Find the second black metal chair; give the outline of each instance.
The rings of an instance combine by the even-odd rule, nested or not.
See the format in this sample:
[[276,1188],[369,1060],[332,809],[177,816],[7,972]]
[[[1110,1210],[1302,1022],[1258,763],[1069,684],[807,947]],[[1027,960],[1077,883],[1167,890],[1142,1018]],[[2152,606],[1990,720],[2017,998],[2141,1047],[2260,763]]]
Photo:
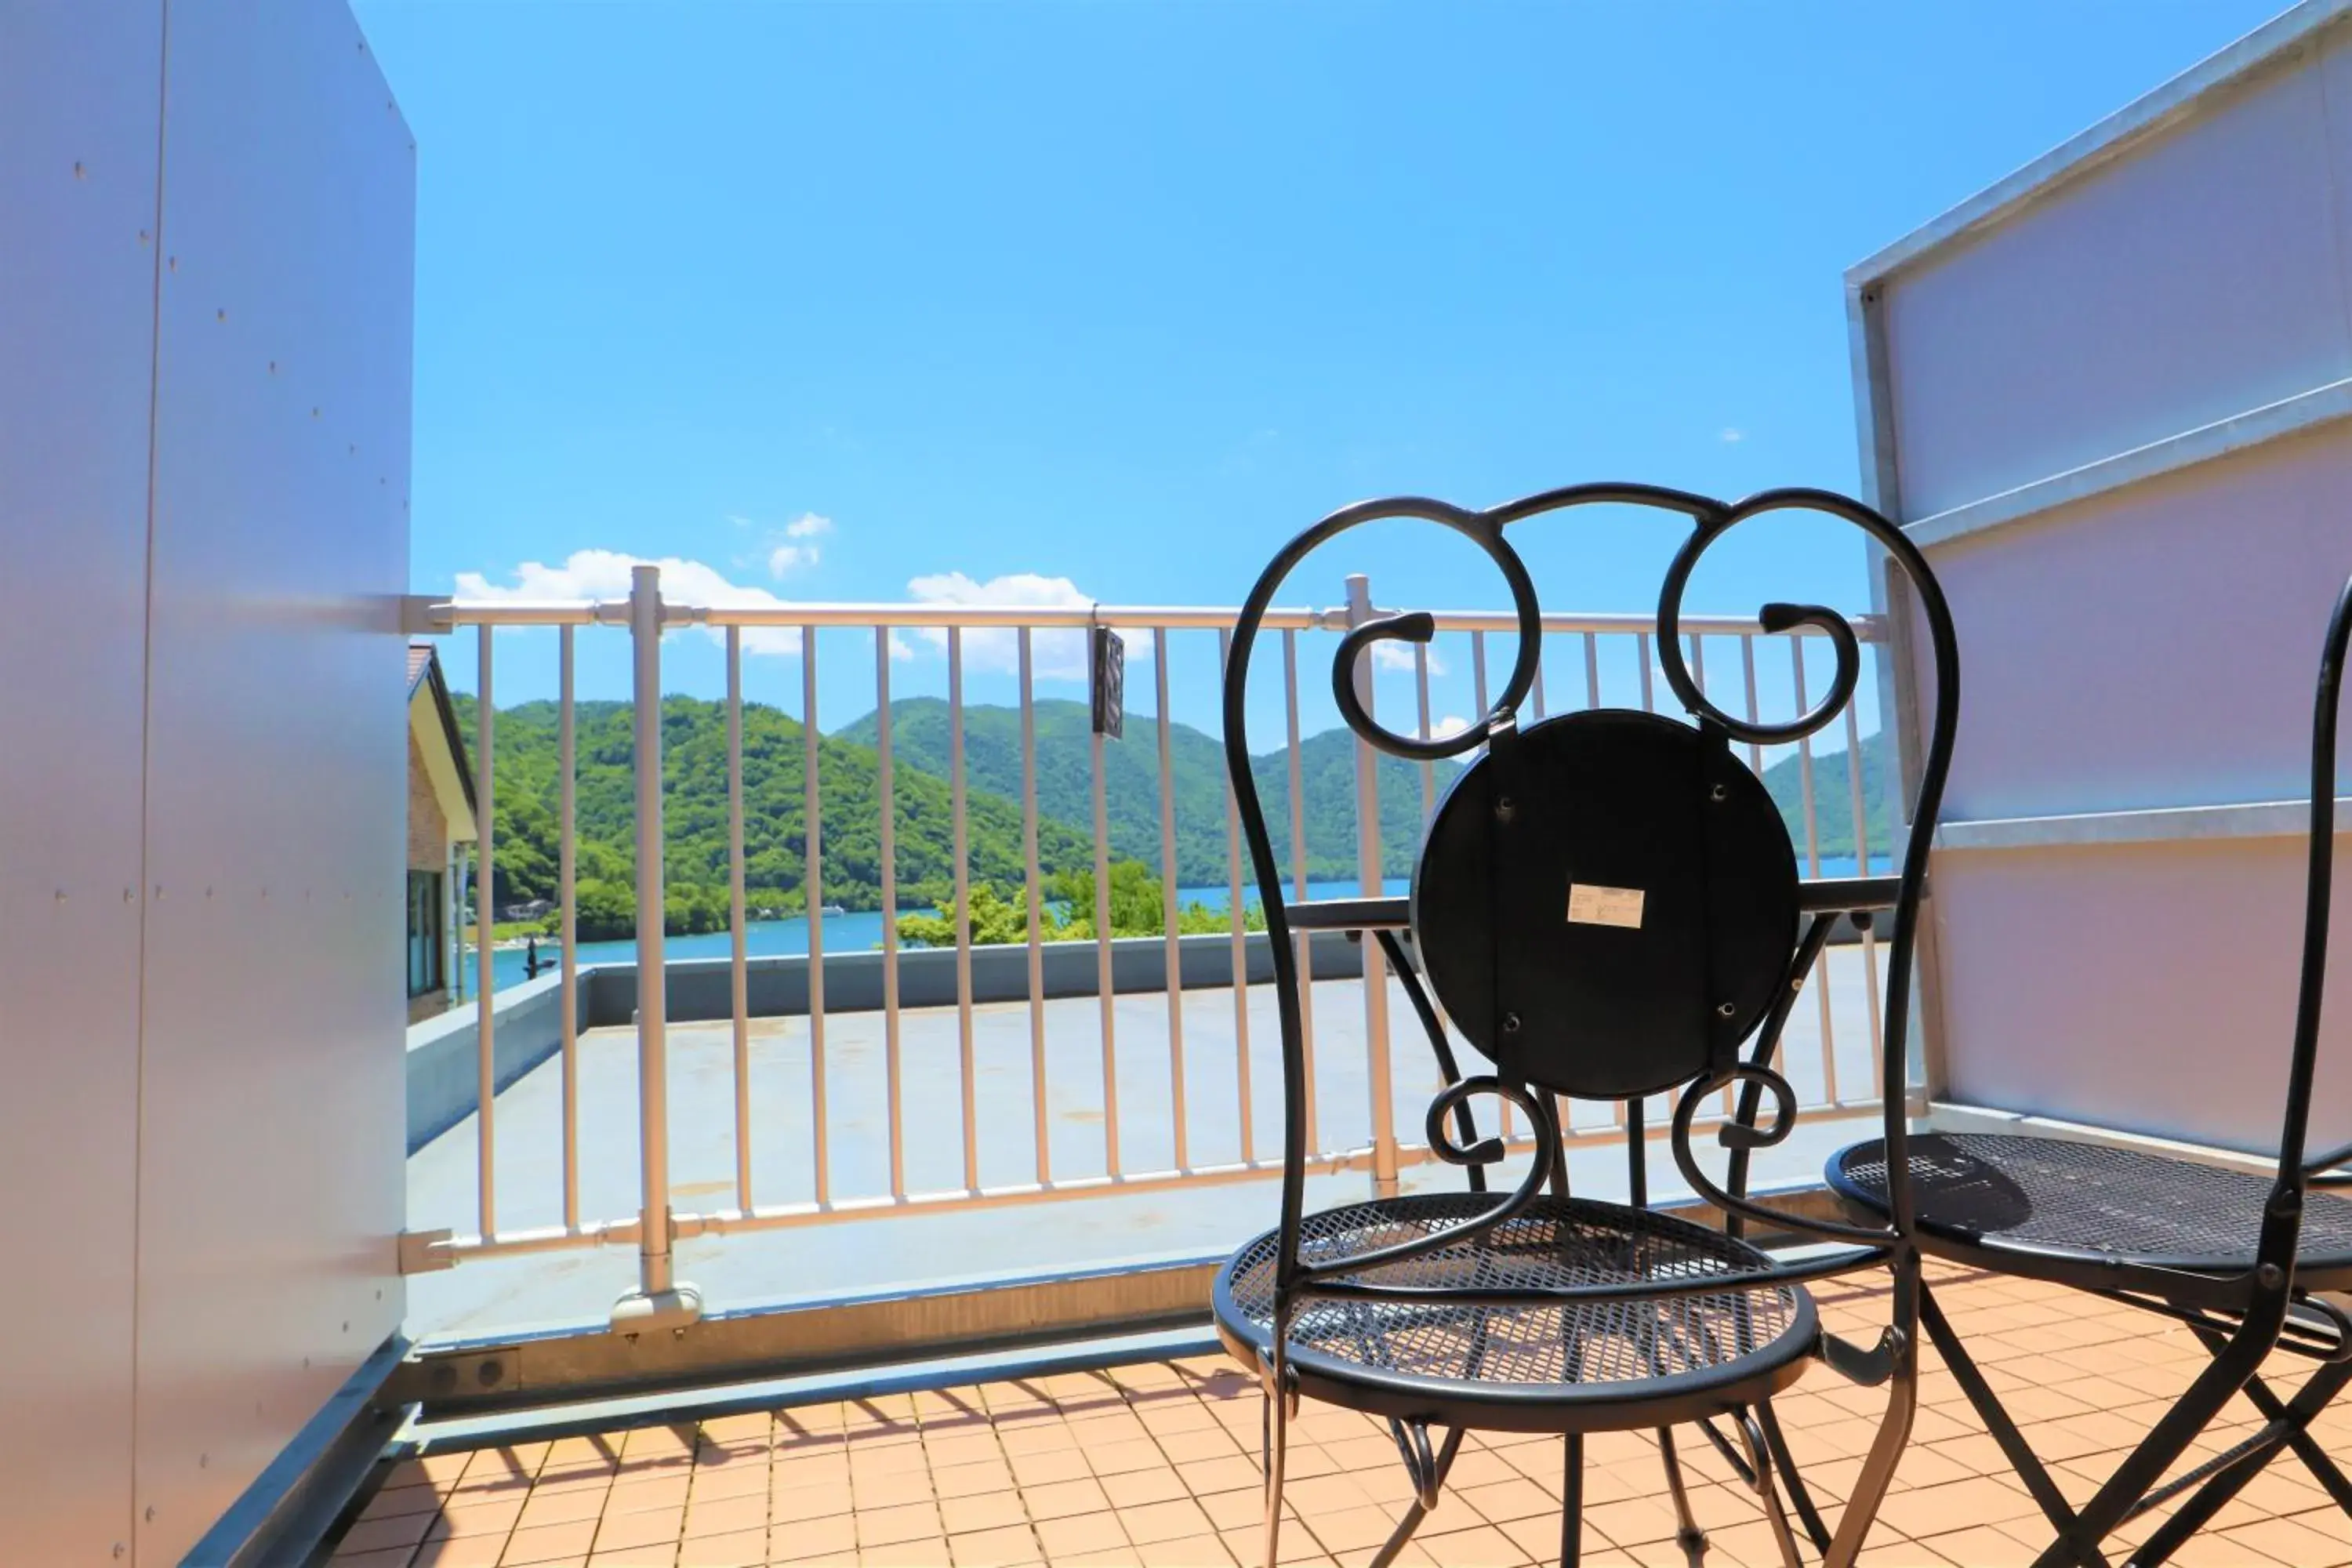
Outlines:
[[[2308,1156],[2306,1140],[2325,981],[2333,862],[2337,713],[2347,639],[2352,639],[2352,584],[2336,605],[2325,639],[2312,728],[2309,844],[2300,984],[2279,1152],[2268,1175],[2126,1147],[2025,1135],[1958,1132],[1913,1136],[1907,1160],[1877,1141],[1843,1150],[1828,1166],[1828,1182],[1862,1215],[1901,1214],[1899,1194],[1908,1187],[1922,1252],[1979,1268],[2076,1288],[2189,1325],[2212,1361],[2081,1509],[2072,1508],[1927,1289],[1920,1305],[1927,1332],[2055,1532],[2038,1564],[2105,1564],[2102,1542],[2120,1525],[2179,1499],[2177,1508],[2129,1556],[2144,1568],[2164,1562],[2281,1453],[2292,1451],[2346,1513],[2352,1516],[2352,1483],[2309,1434],[2310,1423],[2352,1379],[2352,1203],[2315,1190],[2352,1155],[2352,1143]],[[2253,1434],[2168,1482],[2163,1478],[2241,1391],[2266,1419]],[[2283,1400],[2259,1373],[2273,1350],[2319,1363],[2299,1392]]]
[[[1693,681],[1682,653],[1681,597],[1698,556],[1729,527],[1765,511],[1822,511],[1860,526],[1906,570],[1926,608],[1942,681],[1935,739],[1911,820],[1934,823],[1958,708],[1958,658],[1933,575],[1902,532],[1860,504],[1819,491],[1772,491],[1735,505],[1649,486],[1599,485],[1560,489],[1482,512],[1417,499],[1370,503],[1338,512],[1290,542],[1252,589],[1234,634],[1223,693],[1227,759],[1275,954],[1285,1068],[1285,1158],[1279,1226],[1242,1248],[1219,1276],[1213,1306],[1222,1339],[1266,1385],[1266,1562],[1276,1562],[1289,1415],[1296,1400],[1321,1400],[1387,1419],[1416,1497],[1374,1562],[1391,1562],[1437,1500],[1466,1430],[1538,1431],[1562,1436],[1562,1562],[1579,1559],[1584,1436],[1601,1431],[1654,1431],[1691,1562],[1706,1551],[1685,1496],[1673,1427],[1693,1422],[1755,1489],[1787,1565],[1801,1561],[1780,1489],[1831,1565],[1855,1561],[1906,1440],[1914,1410],[1918,1259],[1899,1226],[1825,1224],[1760,1207],[1745,1197],[1749,1156],[1790,1131],[1796,1095],[1772,1066],[1783,1023],[1836,923],[1858,906],[1890,905],[1889,992],[1906,994],[1929,835],[1916,830],[1899,876],[1877,887],[1801,883],[1780,813],[1732,743],[1787,744],[1828,725],[1853,698],[1860,656],[1850,624],[1819,606],[1767,605],[1765,631],[1824,635],[1838,655],[1833,689],[1819,708],[1777,726],[1724,714]],[[1381,518],[1418,518],[1453,529],[1484,550],[1508,584],[1518,622],[1518,658],[1498,700],[1477,726],[1441,740],[1405,738],[1379,726],[1356,696],[1355,668],[1383,638],[1426,643],[1434,626],[1426,614],[1377,617],[1349,630],[1334,661],[1333,695],[1350,729],[1381,752],[1424,761],[1476,752],[1429,822],[1409,902],[1288,907],[1254,778],[1245,702],[1250,654],[1276,592],[1307,552],[1358,525]],[[1387,953],[1428,1034],[1443,1079],[1425,1124],[1433,1156],[1468,1169],[1468,1193],[1387,1195],[1311,1215],[1304,1210],[1308,1097],[1294,931],[1318,925],[1367,931]],[[1654,643],[1669,685],[1696,723],[1623,710],[1589,710],[1520,726],[1542,647],[1543,621],[1531,580],[1504,531],[1528,519],[1598,504],[1661,508],[1691,524],[1663,590]],[[1888,1392],[1888,1408],[1833,1535],[1803,1490],[1770,1405],[1816,1360]],[[1613,1101],[1627,1122],[1630,1202],[1573,1197],[1568,1190],[1561,1098]],[[1804,1284],[1831,1275],[1890,1268],[1892,1321],[1874,1348],[1826,1334]],[[1676,1094],[1670,1144],[1685,1181],[1727,1215],[1721,1229],[1661,1212],[1649,1202],[1641,1107],[1654,1094]],[[1532,1137],[1528,1169],[1507,1196],[1486,1193],[1483,1169],[1506,1158],[1504,1140],[1478,1135],[1469,1101],[1485,1095],[1516,1107]],[[1737,1089],[1737,1111],[1715,1123],[1729,1168],[1722,1184],[1702,1172],[1690,1144],[1703,1108]],[[1809,1239],[1853,1244],[1827,1257],[1783,1261],[1742,1238],[1749,1222]],[[1887,1084],[1904,1082],[1905,1010],[1892,1007],[1880,1045]],[[1905,1122],[1899,1089],[1884,1114],[1901,1198]],[[1446,1024],[1494,1068],[1462,1078]],[[1776,1100],[1769,1125],[1757,1125],[1765,1091]]]

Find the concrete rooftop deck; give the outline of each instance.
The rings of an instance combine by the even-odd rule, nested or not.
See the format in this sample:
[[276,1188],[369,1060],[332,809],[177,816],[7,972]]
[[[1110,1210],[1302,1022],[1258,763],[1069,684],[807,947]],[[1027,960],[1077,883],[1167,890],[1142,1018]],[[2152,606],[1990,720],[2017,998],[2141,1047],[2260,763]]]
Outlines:
[[[400,1467],[339,1542],[336,1568],[744,1568],[772,1563],[976,1568],[1036,1563],[1221,1568],[1259,1561],[1256,1386],[1229,1362],[1208,1358],[780,1409],[769,1413],[426,1456]],[[2073,1500],[2081,1502],[2206,1361],[2187,1329],[2074,1292],[1937,1268],[1939,1299]],[[1872,1568],[1997,1568],[2029,1563],[2050,1533],[1948,1374],[1927,1351],[1916,1433],[1864,1562]],[[1493,1434],[1466,1442],[1445,1498],[1402,1561],[1441,1568],[1507,1568],[1557,1560],[1559,1450],[1556,1440]],[[1367,1561],[1410,1493],[1385,1429],[1354,1414],[1308,1405],[1297,1429],[1284,1559],[1297,1565]],[[2291,1456],[2274,1463],[2173,1560],[2189,1567],[2323,1568],[2352,1563],[2352,1528]],[[1584,1561],[1595,1568],[1683,1563],[1651,1439],[1612,1435],[1589,1444]],[[1779,1405],[1801,1466],[1827,1510],[1857,1473],[1885,1398],[1816,1367]],[[1748,1568],[1779,1562],[1752,1498],[1702,1440],[1680,1444],[1714,1563]],[[1870,1276],[1818,1293],[1828,1321],[1855,1337],[1875,1335],[1886,1306]],[[2251,1431],[2260,1418],[2242,1399],[2190,1456],[2191,1464]],[[2314,1428],[2331,1452],[2352,1451],[2352,1413],[2340,1406]],[[2280,1356],[2273,1374],[2298,1383],[2311,1363]],[[2111,1545],[2143,1539],[2162,1511],[2125,1529]]]

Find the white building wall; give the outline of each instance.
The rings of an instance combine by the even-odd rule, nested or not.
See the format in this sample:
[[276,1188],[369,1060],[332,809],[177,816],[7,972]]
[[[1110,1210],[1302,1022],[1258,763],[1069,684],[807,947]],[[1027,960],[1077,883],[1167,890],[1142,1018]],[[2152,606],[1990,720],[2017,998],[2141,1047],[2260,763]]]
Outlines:
[[403,1009],[391,968],[402,940],[405,719],[397,597],[405,587],[414,150],[391,94],[344,5],[307,0],[88,0],[0,9],[0,525],[23,603],[0,626],[13,678],[0,684],[0,963],[8,1005],[0,1012],[0,1184],[22,1220],[0,1353],[0,1536],[29,1563],[175,1563],[401,1321]]

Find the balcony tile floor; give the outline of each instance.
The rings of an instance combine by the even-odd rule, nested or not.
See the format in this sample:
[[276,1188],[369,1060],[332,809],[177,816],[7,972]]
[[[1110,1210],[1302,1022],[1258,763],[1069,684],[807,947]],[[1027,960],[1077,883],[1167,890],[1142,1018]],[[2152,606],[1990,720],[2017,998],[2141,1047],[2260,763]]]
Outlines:
[[[989,1568],[1074,1563],[1207,1568],[1259,1562],[1258,1394],[1232,1363],[1207,1357],[854,1401],[425,1457],[401,1467],[336,1544],[334,1568],[759,1568],[768,1564]],[[1944,1269],[1938,1298],[2072,1500],[2080,1503],[2203,1363],[2188,1330],[2079,1293]],[[2049,1532],[1948,1374],[1928,1352],[1915,1436],[1864,1561],[1871,1568],[1994,1568],[2030,1563]],[[1402,1560],[1426,1568],[1503,1568],[1557,1560],[1558,1442],[1493,1434],[1465,1441],[1446,1497]],[[1283,1553],[1286,1565],[1365,1562],[1410,1494],[1385,1429],[1357,1415],[1308,1405],[1297,1425]],[[2274,1463],[2173,1560],[2188,1568],[2352,1565],[2352,1527],[2291,1456]],[[1611,1435],[1590,1442],[1583,1560],[1596,1568],[1683,1564],[1651,1439]],[[1826,1510],[1857,1474],[1885,1399],[1816,1367],[1779,1405],[1799,1460]],[[1766,1565],[1779,1562],[1752,1499],[1703,1440],[1681,1444],[1712,1565]],[[1885,1320],[1884,1290],[1860,1279],[1817,1293],[1830,1324],[1866,1341]],[[2260,1422],[2242,1399],[2187,1462],[2215,1453]],[[2314,1430],[2329,1452],[2352,1458],[2352,1411],[2341,1406]],[[2281,1356],[2275,1377],[2299,1383],[2309,1363]],[[2142,1539],[2160,1514],[2119,1532],[2118,1543]]]

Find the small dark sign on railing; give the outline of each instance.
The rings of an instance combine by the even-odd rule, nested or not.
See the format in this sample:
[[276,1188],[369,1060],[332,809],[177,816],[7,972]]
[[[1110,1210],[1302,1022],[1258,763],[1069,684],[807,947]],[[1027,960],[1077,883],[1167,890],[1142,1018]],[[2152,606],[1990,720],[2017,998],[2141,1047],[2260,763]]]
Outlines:
[[1097,625],[1090,627],[1090,674],[1093,732],[1115,740],[1121,738],[1123,723],[1123,641],[1111,628]]

